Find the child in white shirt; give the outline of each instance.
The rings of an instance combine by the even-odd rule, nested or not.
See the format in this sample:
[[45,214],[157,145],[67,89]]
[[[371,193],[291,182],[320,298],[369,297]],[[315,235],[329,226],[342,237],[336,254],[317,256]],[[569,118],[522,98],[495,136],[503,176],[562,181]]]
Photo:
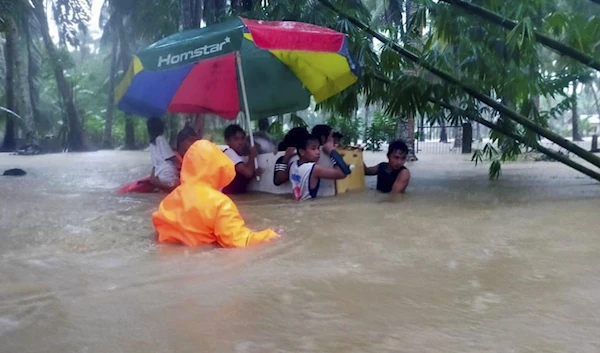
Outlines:
[[334,151],[333,139],[331,136],[323,146],[322,151],[328,156],[330,156],[333,167],[325,167],[318,164],[320,156],[320,141],[318,137],[313,135],[307,135],[301,142],[298,147],[298,153],[299,159],[291,164],[289,170],[289,179],[292,185],[292,190],[294,198],[299,201],[316,198],[319,188],[321,179],[328,179],[333,180],[344,179],[347,175],[343,170],[348,168],[342,160],[338,163],[337,159],[331,157],[332,151]]
[[153,117],[148,119],[147,124],[147,128],[150,139],[150,153],[153,166],[150,182],[159,189],[169,192],[179,185],[178,161],[174,152],[163,135],[164,131],[164,122],[159,118]]

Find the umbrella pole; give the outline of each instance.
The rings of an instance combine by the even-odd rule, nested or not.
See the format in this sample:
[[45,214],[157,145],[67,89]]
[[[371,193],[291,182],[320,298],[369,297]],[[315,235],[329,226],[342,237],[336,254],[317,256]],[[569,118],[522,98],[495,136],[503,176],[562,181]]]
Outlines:
[[[240,77],[241,88],[244,107],[244,113],[249,134],[251,146],[255,146],[254,141],[253,134],[251,126],[251,119],[250,115],[248,102],[246,88],[244,75],[240,52],[238,50],[235,55],[236,55],[236,60]],[[256,158],[254,160],[255,169],[258,169],[258,162]],[[256,176],[257,181],[260,181],[260,176]]]

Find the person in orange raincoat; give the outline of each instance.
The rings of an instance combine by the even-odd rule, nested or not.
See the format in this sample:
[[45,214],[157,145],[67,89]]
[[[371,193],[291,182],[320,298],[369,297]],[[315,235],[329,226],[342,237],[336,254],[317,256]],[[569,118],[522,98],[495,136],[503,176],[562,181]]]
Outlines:
[[254,232],[247,228],[236,207],[231,199],[219,191],[233,180],[235,176],[235,168],[232,161],[213,143],[206,140],[199,140],[192,145],[184,156],[180,177],[181,185],[176,188],[160,203],[159,208],[152,216],[153,223],[158,235],[158,242],[163,243],[182,243],[188,246],[194,246],[215,243],[227,248],[246,247],[266,242],[280,236],[270,229]]

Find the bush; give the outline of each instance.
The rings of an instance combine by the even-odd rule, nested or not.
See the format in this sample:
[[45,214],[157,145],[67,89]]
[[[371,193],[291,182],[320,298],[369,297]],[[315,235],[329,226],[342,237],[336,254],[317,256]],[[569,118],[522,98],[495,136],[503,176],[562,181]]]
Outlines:
[[373,116],[373,120],[370,126],[367,127],[366,132],[366,149],[373,151],[380,151],[382,143],[385,141],[392,141],[396,136],[398,119],[395,119],[387,115],[380,111],[376,111]]
[[331,126],[334,130],[340,132],[343,136],[343,144],[350,145],[356,144],[358,140],[361,136],[361,132],[363,128],[364,124],[361,118],[356,116],[352,117],[332,117],[327,120],[327,124]]

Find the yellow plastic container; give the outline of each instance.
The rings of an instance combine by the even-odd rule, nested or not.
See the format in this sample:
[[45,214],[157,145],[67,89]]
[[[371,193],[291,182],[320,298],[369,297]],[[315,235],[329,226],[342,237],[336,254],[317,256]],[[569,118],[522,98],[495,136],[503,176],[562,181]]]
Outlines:
[[[351,191],[365,189],[365,177],[363,165],[363,156],[361,150],[348,147],[338,147],[337,150],[344,160],[350,166],[354,166],[351,174],[344,179],[335,181],[322,179],[319,187],[318,197],[326,197],[344,193]],[[276,154],[268,153],[257,156],[259,167],[264,170],[259,181],[253,178],[250,183],[248,189],[251,191],[263,192],[273,194],[291,194],[291,187],[290,182],[280,186],[275,186],[273,183],[274,166],[277,159],[285,153],[279,152]],[[328,167],[332,167],[329,157],[322,152],[319,164]]]
[[360,149],[349,147],[338,147],[337,150],[344,160],[352,169],[352,173],[344,179],[336,181],[336,194],[342,194],[349,191],[364,190],[365,188],[365,177],[364,170],[363,153]]

